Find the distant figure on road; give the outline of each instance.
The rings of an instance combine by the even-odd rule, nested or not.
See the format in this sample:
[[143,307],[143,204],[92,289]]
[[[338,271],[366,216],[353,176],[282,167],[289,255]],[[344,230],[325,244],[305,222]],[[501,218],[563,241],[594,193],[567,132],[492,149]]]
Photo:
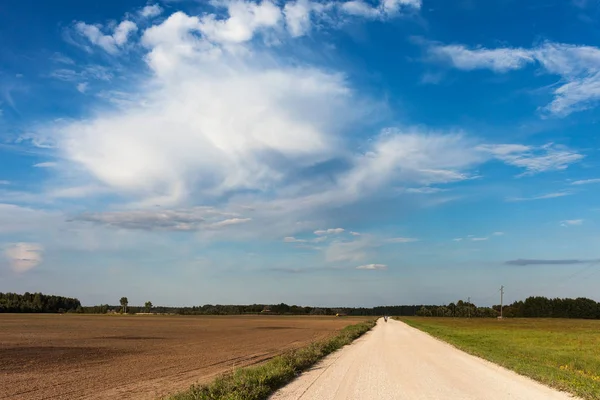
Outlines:
[[388,318],[387,316],[384,316],[384,321],[387,322]]

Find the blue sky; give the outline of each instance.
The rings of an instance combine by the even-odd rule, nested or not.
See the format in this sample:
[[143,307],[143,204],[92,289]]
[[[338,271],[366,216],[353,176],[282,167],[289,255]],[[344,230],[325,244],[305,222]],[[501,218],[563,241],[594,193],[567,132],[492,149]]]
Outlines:
[[508,302],[532,295],[597,297],[600,238],[600,169],[598,123],[600,100],[600,9],[596,1],[439,1],[435,0],[329,1],[169,1],[160,2],[116,1],[14,1],[2,4],[0,23],[0,291],[42,291],[77,296],[86,304],[113,302],[125,294],[135,304],[271,303],[365,306],[384,304],[446,303],[470,296],[478,305],[496,304],[500,285],[504,285]]

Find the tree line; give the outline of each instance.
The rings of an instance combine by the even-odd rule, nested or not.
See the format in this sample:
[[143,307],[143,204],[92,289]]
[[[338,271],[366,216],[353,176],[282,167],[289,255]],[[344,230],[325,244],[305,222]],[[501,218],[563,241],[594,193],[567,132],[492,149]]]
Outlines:
[[[91,314],[124,313],[132,314],[141,313],[192,315],[233,315],[256,314],[299,315],[322,315],[377,316],[384,315],[399,316],[450,317],[469,318],[494,318],[500,315],[500,306],[480,307],[471,302],[461,300],[447,305],[414,305],[384,306],[368,308],[362,307],[315,307],[291,305],[283,303],[271,305],[263,304],[241,305],[214,305],[210,304],[188,307],[176,307],[154,306],[149,300],[142,306],[130,306],[127,297],[122,297],[117,305],[104,304],[93,306],[82,306],[79,300],[75,298],[27,292],[23,294],[9,293],[0,293],[0,313],[87,313]],[[534,296],[502,307],[503,317],[552,318],[600,319],[600,303],[588,298],[549,298],[538,296]]]
[[[590,299],[581,297],[576,299],[568,298],[555,298],[551,299],[539,296],[533,296],[521,301],[517,301],[507,306],[503,306],[503,316],[508,317],[547,318],[566,318],[589,319],[600,319],[600,303]],[[500,312],[500,306],[496,305],[494,309]]]
[[45,295],[41,293],[31,293],[27,292],[23,294],[9,293],[0,293],[0,313],[52,313],[75,312],[83,312],[79,299],[53,295]]

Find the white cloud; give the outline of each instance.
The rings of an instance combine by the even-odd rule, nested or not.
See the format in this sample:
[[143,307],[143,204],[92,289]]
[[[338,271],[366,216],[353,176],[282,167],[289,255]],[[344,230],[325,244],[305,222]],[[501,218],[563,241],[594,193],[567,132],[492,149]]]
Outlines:
[[81,81],[89,80],[110,81],[113,77],[112,72],[106,67],[98,65],[89,65],[77,71],[73,69],[63,68],[52,71],[49,76],[53,78],[68,82],[75,82],[86,83]]
[[419,239],[415,238],[399,237],[394,238],[386,239],[386,242],[391,243],[409,243],[419,241]]
[[339,234],[344,232],[345,230],[342,228],[329,228],[331,229],[322,230],[318,230],[314,231],[314,234],[317,235],[336,234]]
[[4,250],[4,257],[8,260],[9,264],[14,271],[20,273],[30,270],[38,266],[43,260],[43,247],[37,243],[23,243],[16,243],[6,246]]
[[[271,42],[250,39],[258,37],[289,38],[285,10],[270,2],[243,3],[227,2],[218,15],[192,16],[177,12],[141,33],[141,50],[149,72],[140,83],[124,90],[118,109],[97,108],[88,119],[59,121],[39,135],[52,138],[62,167],[56,171],[65,182],[62,194],[89,196],[109,194],[128,202],[125,209],[156,213],[155,205],[176,212],[196,204],[228,203],[257,209],[245,230],[260,229],[277,240],[287,235],[297,235],[320,227],[312,224],[304,230],[295,225],[296,221],[313,219],[316,212],[326,215],[327,210],[386,193],[386,188],[409,187],[408,193],[424,193],[436,191],[432,185],[463,181],[477,177],[475,168],[494,158],[513,156],[516,149],[531,152],[536,157],[551,151],[518,145],[482,150],[480,141],[460,132],[444,132],[408,127],[385,130],[360,146],[360,153],[345,138],[346,132],[378,108],[349,85],[345,76],[335,70],[313,67],[306,63],[279,57]],[[115,222],[97,215],[93,222],[122,227],[129,225],[148,226],[148,217],[117,216]],[[315,166],[328,161],[342,161],[347,167],[327,176],[314,177]],[[186,224],[167,223],[169,230],[207,230],[219,220]],[[318,12],[311,8],[311,18],[318,18]],[[129,80],[126,73],[118,80]],[[77,71],[73,79],[82,79]],[[521,161],[520,168],[530,168]]]
[[[150,230],[185,231],[193,231],[203,229],[218,229],[233,225],[242,224],[252,220],[249,218],[240,218],[228,213],[220,211],[210,207],[197,207],[189,209],[169,210],[137,210],[99,213],[85,213],[77,216],[72,220],[77,221],[90,222],[111,227],[125,229]],[[232,216],[232,218],[222,219],[222,217]]]
[[323,7],[322,4],[313,2],[309,0],[298,0],[286,3],[283,9],[283,13],[285,17],[286,25],[289,32],[292,37],[298,37],[307,34],[311,28],[311,13],[319,9],[315,7]]
[[551,143],[538,147],[519,145],[508,145],[504,144],[496,145],[482,145],[478,147],[481,151],[488,152],[498,159],[509,165],[525,169],[525,171],[522,175],[531,175],[542,172],[562,170],[567,169],[570,164],[578,162],[582,160],[584,156],[565,147]]
[[561,221],[560,225],[564,227],[573,226],[579,226],[583,224],[584,220],[582,219],[576,219],[572,220],[565,220]]
[[412,188],[408,188],[405,190],[407,193],[418,194],[432,194],[441,192],[446,190],[439,188],[432,187],[424,186],[426,187]]
[[463,238],[455,238],[451,240],[454,240],[452,241],[459,242],[463,240]]
[[350,1],[339,3],[341,11],[350,15],[374,19],[383,19],[395,16],[404,11],[418,10],[421,6],[421,0],[381,0],[379,4],[375,6],[362,0],[354,0]]
[[571,185],[582,185],[591,184],[600,183],[600,178],[596,179],[579,180],[572,182]]
[[77,83],[76,89],[81,93],[85,93],[87,91],[88,87],[89,84],[86,82],[82,82],[78,84]]
[[208,225],[209,228],[214,228],[212,229],[220,228],[232,225],[236,225],[244,223],[251,221],[251,218],[232,218],[220,221]]
[[101,29],[104,28],[100,25],[90,25],[83,22],[77,22],[75,25],[75,30],[81,35],[87,38],[91,43],[100,47],[110,54],[115,54],[127,43],[129,36],[137,30],[137,25],[133,22],[128,20],[124,20],[114,28],[112,34],[104,34]]
[[513,202],[528,201],[544,199],[548,199],[561,197],[568,196],[573,194],[572,192],[564,191],[562,192],[556,192],[530,197],[515,197],[507,198],[506,201]]
[[353,241],[334,241],[330,243],[328,247],[324,250],[326,262],[360,262],[367,258],[370,251],[375,245],[370,238],[363,236]]
[[522,68],[535,60],[531,52],[525,49],[513,48],[490,49],[482,48],[469,49],[462,45],[448,45],[444,46],[438,45],[434,45],[428,48],[428,52],[431,57],[447,61],[457,68],[463,70],[490,69],[496,72],[508,72],[508,71]]
[[285,237],[283,240],[284,242],[289,243],[305,243],[308,241],[303,239],[298,239],[294,237]]
[[357,105],[343,75],[304,66],[288,66],[270,58],[250,53],[229,52],[225,47],[216,46],[196,36],[201,26],[200,19],[178,12],[143,33],[143,43],[149,49],[146,59],[154,75],[144,86],[153,90],[138,94],[139,100],[131,104],[123,104],[120,112],[100,112],[92,119],[57,124],[54,129],[63,157],[104,185],[129,194],[147,198],[149,203],[165,205],[180,202],[191,194],[190,189],[200,186],[202,196],[212,196],[238,189],[264,190],[286,180],[286,172],[306,167],[335,156],[339,151],[336,137],[344,126],[353,123],[346,118],[351,108]]
[[472,237],[471,240],[474,241],[486,241],[490,238],[486,237]]
[[41,163],[37,163],[33,165],[33,167],[40,168],[52,168],[58,165],[57,164],[56,162],[43,162]]
[[506,233],[502,232],[495,232],[493,233],[492,234],[492,235],[497,236],[502,236]]
[[350,231],[350,234],[353,236],[360,236],[362,235],[358,232]]
[[546,42],[538,46],[530,49],[516,48],[500,48],[494,49],[478,48],[470,49],[463,45],[451,45],[429,44],[428,53],[432,59],[448,62],[456,68],[464,70],[485,69],[490,69],[498,73],[505,73],[511,70],[521,69],[528,65],[536,63],[548,74],[559,75],[561,80],[557,88],[553,90],[554,97],[553,101],[544,107],[545,111],[558,116],[565,116],[573,112],[593,107],[600,99],[600,48],[591,46]]
[[405,131],[393,129],[388,129],[375,139],[370,149],[362,155],[356,157],[354,168],[342,176],[339,183],[354,197],[358,194],[371,192],[387,182],[393,181],[422,184],[426,185],[461,181],[473,178],[466,170],[474,165],[484,162],[488,156],[477,150],[471,140],[462,134],[447,134],[420,132],[413,129]]
[[72,59],[58,52],[57,52],[53,54],[54,55],[50,58],[53,62],[71,65],[74,65],[75,63]]
[[383,264],[368,264],[364,265],[357,266],[356,269],[363,270],[385,270],[387,269],[387,265]]
[[157,4],[153,4],[155,5],[148,5],[141,9],[139,12],[140,15],[145,18],[153,18],[159,15],[163,12],[163,9]]
[[281,9],[269,0],[264,0],[259,3],[240,1],[234,1],[223,3],[219,3],[226,6],[229,15],[227,19],[220,19],[213,14],[207,15],[203,17],[199,20],[198,29],[209,41],[216,43],[237,43],[246,42],[253,38],[254,34],[258,31],[278,26],[282,21],[283,17]]

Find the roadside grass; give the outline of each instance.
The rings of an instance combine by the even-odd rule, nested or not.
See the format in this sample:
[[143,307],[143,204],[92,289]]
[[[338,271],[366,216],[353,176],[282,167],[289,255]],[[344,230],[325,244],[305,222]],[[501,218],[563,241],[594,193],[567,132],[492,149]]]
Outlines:
[[474,319],[399,317],[397,319],[447,342],[464,351],[488,360],[557,389],[572,393],[585,399],[600,400],[600,320],[550,319]]
[[350,343],[371,329],[376,324],[374,319],[345,327],[335,336],[329,339],[312,343],[306,347],[287,352],[270,360],[262,365],[237,369],[231,373],[223,375],[208,384],[191,386],[190,390],[167,397],[168,400],[257,400],[266,399],[278,389],[293,380],[298,374],[307,369],[324,357]]

